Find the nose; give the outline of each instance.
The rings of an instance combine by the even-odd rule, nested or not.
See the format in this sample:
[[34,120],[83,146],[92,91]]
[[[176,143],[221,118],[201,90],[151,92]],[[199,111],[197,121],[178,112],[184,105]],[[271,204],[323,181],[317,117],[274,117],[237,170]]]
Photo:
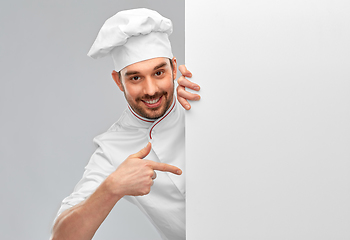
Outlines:
[[143,91],[144,89],[144,94],[147,95],[152,96],[156,94],[158,90],[158,86],[157,85],[156,80],[150,77],[147,77],[144,82]]

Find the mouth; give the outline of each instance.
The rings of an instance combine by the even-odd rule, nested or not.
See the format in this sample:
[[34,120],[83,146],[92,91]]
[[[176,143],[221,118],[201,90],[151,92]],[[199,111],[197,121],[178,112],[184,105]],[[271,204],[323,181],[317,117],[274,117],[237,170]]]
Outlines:
[[160,97],[152,100],[142,100],[142,101],[147,107],[151,108],[155,108],[159,106],[161,104],[163,96]]

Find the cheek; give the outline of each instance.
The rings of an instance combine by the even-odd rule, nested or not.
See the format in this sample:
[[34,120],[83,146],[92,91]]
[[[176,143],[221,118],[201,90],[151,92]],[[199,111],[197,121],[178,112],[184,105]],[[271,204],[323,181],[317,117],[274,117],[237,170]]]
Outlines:
[[136,85],[130,86],[126,85],[124,88],[124,92],[127,97],[130,98],[134,99],[135,98],[141,94],[142,92],[142,88]]
[[166,91],[170,92],[168,91],[173,91],[174,87],[174,82],[171,77],[171,80],[163,81],[161,84],[161,86],[162,90]]

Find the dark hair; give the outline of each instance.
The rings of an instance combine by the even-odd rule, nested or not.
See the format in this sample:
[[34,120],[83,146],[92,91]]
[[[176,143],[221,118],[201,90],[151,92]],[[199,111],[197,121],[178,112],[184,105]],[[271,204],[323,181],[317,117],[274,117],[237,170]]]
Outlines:
[[173,70],[174,68],[173,64],[172,59],[169,58],[170,62],[171,69]]

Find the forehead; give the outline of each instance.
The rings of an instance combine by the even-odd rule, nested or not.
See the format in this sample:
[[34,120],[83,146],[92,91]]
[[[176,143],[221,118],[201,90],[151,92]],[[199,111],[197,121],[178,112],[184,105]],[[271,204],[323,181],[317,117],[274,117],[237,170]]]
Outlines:
[[155,58],[146,60],[132,64],[128,66],[121,70],[121,74],[124,75],[128,74],[129,73],[145,73],[156,70],[158,68],[161,66],[162,66],[166,67],[170,65],[169,59],[168,58],[160,57],[159,58]]

